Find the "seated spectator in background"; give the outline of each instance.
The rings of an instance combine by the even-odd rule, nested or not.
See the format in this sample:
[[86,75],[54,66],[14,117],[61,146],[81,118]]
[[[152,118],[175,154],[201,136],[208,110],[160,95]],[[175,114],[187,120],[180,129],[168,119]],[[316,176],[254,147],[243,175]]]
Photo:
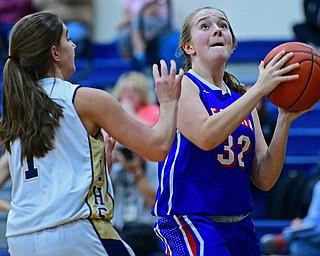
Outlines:
[[170,30],[169,5],[167,0],[124,0],[123,5],[123,18],[118,25],[118,33],[117,40],[119,52],[122,57],[135,60],[143,67],[147,62],[147,49],[150,42],[162,34]]
[[32,0],[0,0],[0,50],[1,48],[0,55],[1,59],[5,59],[8,55],[8,44],[9,34],[15,22],[19,20],[21,18],[26,15],[34,12],[33,8],[32,7]]
[[320,21],[319,17],[320,13],[320,0],[303,0],[303,9],[305,17],[305,21],[302,23],[296,24],[293,26],[293,30],[298,41],[306,43],[311,45],[317,48],[320,47]]
[[261,241],[262,247],[265,253],[280,253],[288,249],[291,254],[299,256],[301,255],[316,256],[320,255],[320,180],[314,185],[311,202],[307,215],[303,218],[296,218],[292,221],[290,226],[284,229],[282,233],[278,234],[267,234],[261,237]]
[[[157,170],[157,163],[148,161],[118,143],[115,149],[113,158],[115,162],[111,174],[114,189],[115,199],[114,217],[112,223],[119,233],[123,240],[127,242],[133,250],[137,256],[141,256],[156,252],[161,253],[160,242],[154,232],[152,227],[155,221],[155,217],[151,215],[151,210],[155,201],[156,191],[158,185]],[[114,88],[113,94],[127,112],[142,122],[152,126],[157,122],[159,114],[159,108],[157,104],[152,104],[151,89],[147,76],[139,72],[134,71],[125,73],[119,78]]]
[[129,244],[137,256],[141,256],[161,251],[160,243],[152,228],[156,218],[150,214],[155,200],[156,190],[158,184],[157,173],[157,163],[144,160],[143,158],[120,145],[118,145],[114,151],[114,157],[115,162],[111,174],[113,184],[115,199],[114,217],[112,223],[119,233],[123,240]]
[[148,78],[144,73],[136,71],[129,71],[120,76],[113,90],[113,95],[120,103],[125,110],[134,117],[139,120],[151,126],[155,124],[158,119],[159,111],[159,107],[157,103],[153,103],[153,98],[151,92],[151,86],[149,82]]
[[68,28],[69,35],[72,40],[77,46],[76,51],[76,56],[79,58],[83,58],[87,56],[92,39],[93,27],[94,5],[93,0],[56,0],[52,1],[44,0],[32,0],[32,4],[38,11],[49,10],[53,11],[59,15],[62,19]]

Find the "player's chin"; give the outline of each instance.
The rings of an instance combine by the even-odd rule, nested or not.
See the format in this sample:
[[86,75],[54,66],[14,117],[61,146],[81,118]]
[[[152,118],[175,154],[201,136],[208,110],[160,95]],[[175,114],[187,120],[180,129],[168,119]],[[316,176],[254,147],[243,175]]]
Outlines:
[[70,78],[76,71],[76,67],[74,65],[71,70],[70,68],[70,71],[65,74],[64,79],[66,80]]

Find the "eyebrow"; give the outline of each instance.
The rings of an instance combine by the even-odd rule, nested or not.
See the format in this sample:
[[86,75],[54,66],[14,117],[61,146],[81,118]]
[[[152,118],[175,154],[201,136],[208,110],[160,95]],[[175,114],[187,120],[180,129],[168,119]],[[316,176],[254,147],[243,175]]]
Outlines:
[[[196,25],[200,23],[200,22],[209,18],[210,16],[211,15],[207,15],[199,19],[196,23]],[[225,17],[221,16],[217,16],[218,18],[228,23],[228,21]]]

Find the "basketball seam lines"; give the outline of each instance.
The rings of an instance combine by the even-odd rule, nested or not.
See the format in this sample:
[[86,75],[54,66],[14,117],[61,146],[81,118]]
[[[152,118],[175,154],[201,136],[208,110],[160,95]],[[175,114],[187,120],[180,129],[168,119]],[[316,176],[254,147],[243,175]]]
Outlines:
[[288,108],[290,108],[296,104],[301,98],[304,94],[307,88],[310,81],[311,75],[313,70],[314,64],[314,56],[312,48],[309,48],[312,58],[311,57],[312,62],[311,60],[311,66],[308,78],[303,90],[297,98],[292,104],[287,107]]

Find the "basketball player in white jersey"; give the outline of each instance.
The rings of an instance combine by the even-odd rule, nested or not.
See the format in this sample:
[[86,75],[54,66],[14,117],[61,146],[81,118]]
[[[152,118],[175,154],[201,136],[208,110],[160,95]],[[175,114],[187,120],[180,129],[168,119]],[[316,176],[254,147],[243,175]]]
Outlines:
[[113,215],[113,193],[107,168],[103,137],[101,127],[111,136],[122,144],[141,155],[153,161],[161,161],[165,159],[173,141],[177,115],[177,104],[180,93],[180,86],[182,71],[176,76],[176,65],[172,61],[169,73],[165,62],[161,60],[161,75],[157,65],[152,66],[158,100],[160,104],[160,116],[156,125],[151,128],[140,123],[126,113],[114,98],[104,91],[71,84],[66,80],[75,72],[74,59],[76,46],[68,36],[68,29],[57,15],[49,12],[38,12],[25,17],[16,23],[11,34],[9,55],[4,68],[3,93],[3,116],[0,123],[0,135],[4,150],[7,152],[12,185],[12,194],[11,209],[8,216],[6,233],[10,255],[58,255],[95,255],[133,255],[132,251],[121,239],[110,223]]

